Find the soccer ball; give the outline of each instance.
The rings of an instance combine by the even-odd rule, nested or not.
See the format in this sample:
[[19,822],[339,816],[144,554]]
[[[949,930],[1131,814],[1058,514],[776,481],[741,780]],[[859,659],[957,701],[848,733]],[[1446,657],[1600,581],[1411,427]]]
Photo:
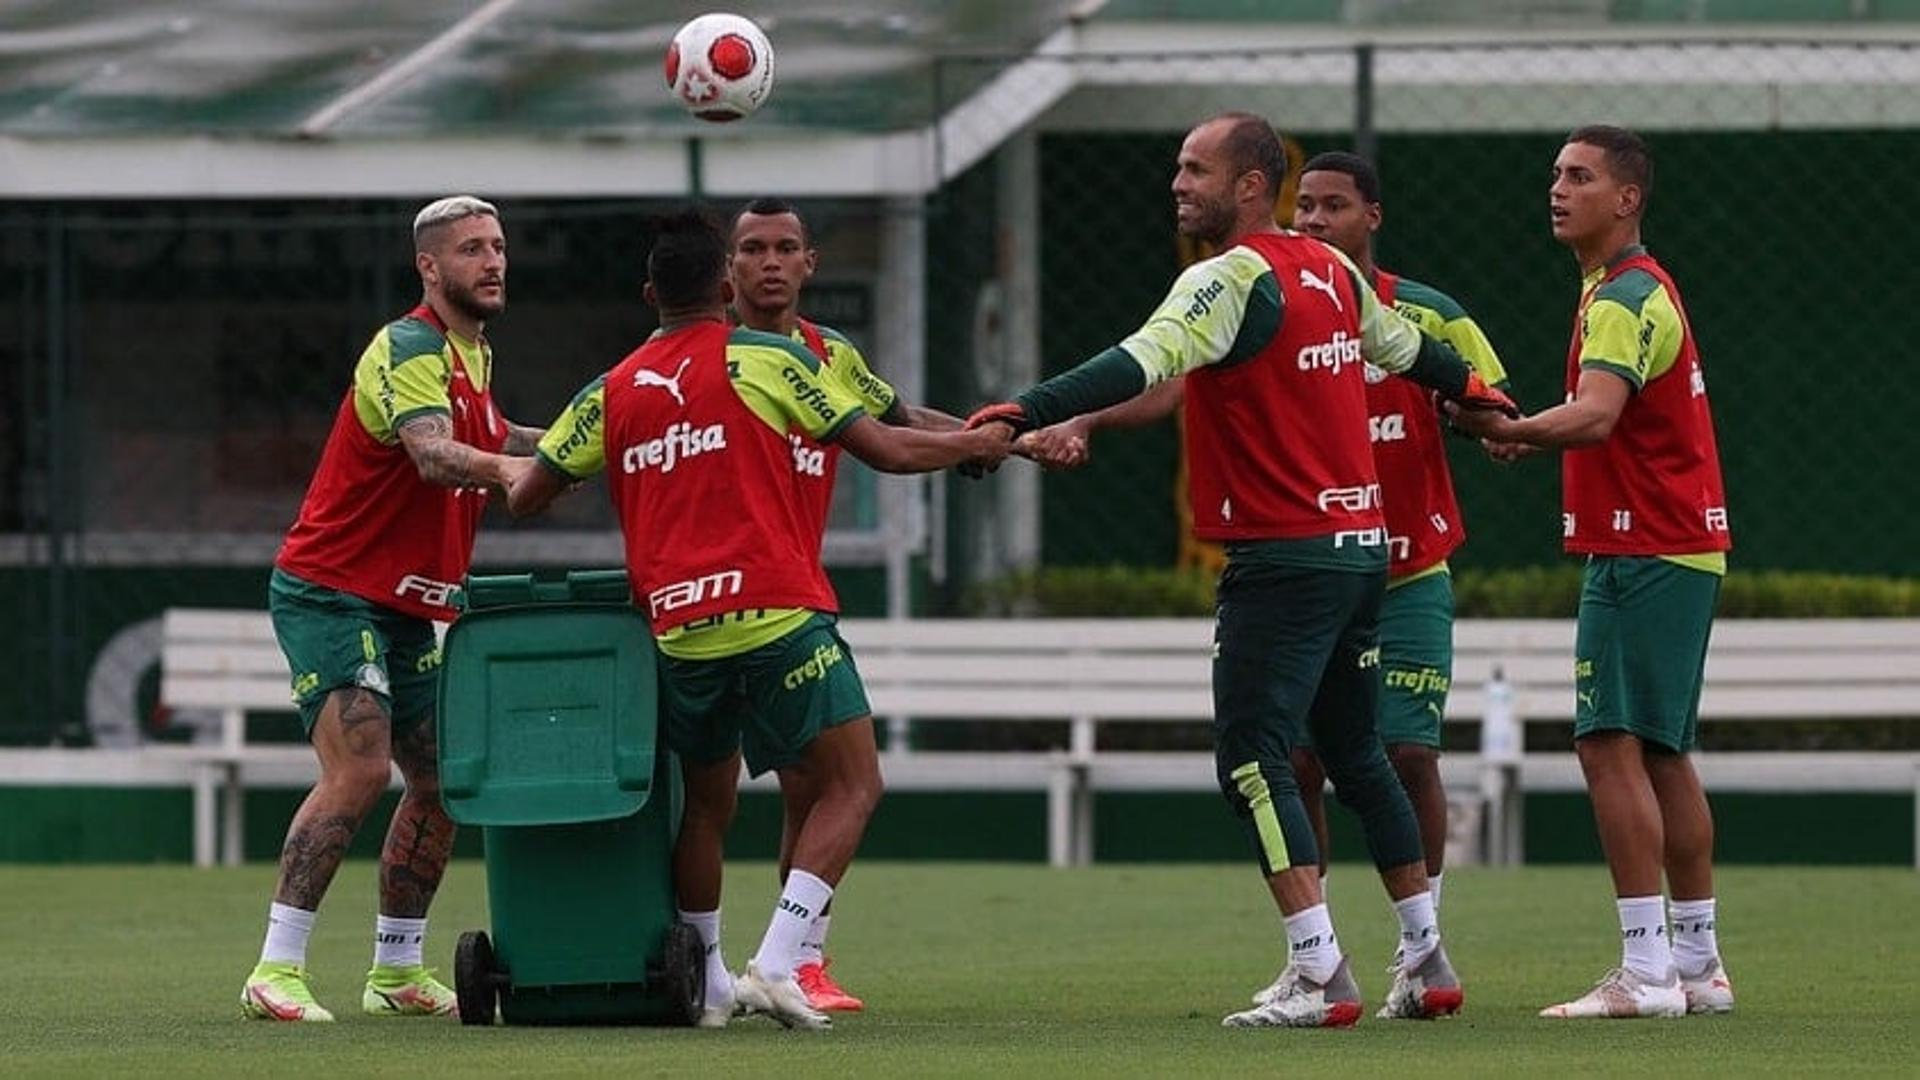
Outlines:
[[767,37],[754,22],[737,14],[704,14],[688,22],[675,35],[665,58],[665,81],[685,108],[699,119],[720,122],[742,119],[757,110],[770,97],[774,75],[774,55]]

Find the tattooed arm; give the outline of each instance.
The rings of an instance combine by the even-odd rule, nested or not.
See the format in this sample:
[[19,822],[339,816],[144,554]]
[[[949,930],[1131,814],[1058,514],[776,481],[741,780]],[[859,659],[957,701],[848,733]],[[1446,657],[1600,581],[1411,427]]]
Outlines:
[[507,457],[477,449],[453,438],[451,417],[435,411],[410,418],[397,429],[398,437],[425,482],[447,487],[505,487],[510,473]]
[[517,457],[527,457],[533,455],[539,441],[545,433],[545,429],[525,426],[507,421],[508,432],[503,451],[507,455]]

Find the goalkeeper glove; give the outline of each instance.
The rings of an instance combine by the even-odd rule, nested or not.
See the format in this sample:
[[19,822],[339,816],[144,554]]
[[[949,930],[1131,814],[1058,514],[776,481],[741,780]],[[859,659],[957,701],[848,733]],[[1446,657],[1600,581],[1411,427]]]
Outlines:
[[1487,384],[1477,371],[1470,371],[1465,387],[1455,401],[1464,408],[1497,410],[1511,419],[1519,419],[1522,414],[1517,404],[1504,392]]
[[1016,402],[1003,402],[986,405],[978,409],[966,419],[965,430],[972,430],[983,426],[988,423],[1006,423],[1016,435],[1026,432],[1032,426],[1022,406]]

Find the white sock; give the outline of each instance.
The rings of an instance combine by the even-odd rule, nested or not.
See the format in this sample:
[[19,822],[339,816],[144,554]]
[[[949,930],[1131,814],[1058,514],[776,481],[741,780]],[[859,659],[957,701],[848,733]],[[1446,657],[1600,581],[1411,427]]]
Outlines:
[[792,868],[753,962],[762,977],[775,981],[790,978],[796,965],[801,944],[817,915],[825,909],[833,894],[833,888],[820,878],[799,868]]
[[678,911],[678,918],[697,930],[705,950],[706,986],[703,1004],[710,1008],[730,1006],[733,1000],[732,977],[726,966],[720,944],[721,917],[720,908],[705,912]]
[[1326,982],[1338,968],[1341,956],[1326,903],[1320,903],[1284,918],[1291,962],[1301,973],[1314,982]]
[[1430,894],[1436,913],[1441,903],[1441,898],[1444,874],[1429,875],[1427,880]]
[[316,912],[274,902],[270,907],[268,928],[260,958],[260,962],[288,963],[304,967],[308,942],[316,917]]
[[1658,983],[1665,983],[1673,974],[1674,958],[1668,934],[1663,896],[1657,894],[1644,897],[1623,897],[1616,899],[1622,934],[1622,966],[1648,980]]
[[375,966],[404,967],[416,967],[422,964],[423,945],[427,922],[425,918],[414,919],[376,915]]
[[828,933],[831,915],[823,914],[815,919],[806,935],[800,943],[797,966],[809,964],[823,964],[825,960],[824,947]]
[[1702,900],[1672,901],[1671,906],[1673,957],[1679,972],[1685,977],[1696,977],[1705,971],[1718,957],[1715,923],[1715,899],[1710,897]]
[[1422,892],[1393,903],[1401,926],[1400,947],[1402,958],[1402,970],[1410,971],[1419,966],[1439,945],[1440,933],[1437,923],[1437,911],[1431,892]]

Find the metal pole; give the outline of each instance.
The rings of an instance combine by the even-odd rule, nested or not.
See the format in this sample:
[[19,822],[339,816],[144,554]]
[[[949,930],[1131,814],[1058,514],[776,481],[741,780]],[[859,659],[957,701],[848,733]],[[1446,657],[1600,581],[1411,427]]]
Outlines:
[[46,472],[42,514],[48,542],[48,612],[47,699],[52,741],[59,741],[70,721],[68,613],[69,606],[67,506],[82,493],[69,480],[64,446],[67,333],[67,228],[61,211],[55,209],[48,218],[46,378],[42,449]]
[[688,137],[687,145],[688,192],[691,199],[698,200],[704,197],[704,176],[703,141],[696,137]]
[[1363,42],[1355,45],[1355,81],[1354,94],[1355,110],[1353,140],[1355,153],[1371,162],[1375,159],[1377,144],[1374,113],[1375,97],[1374,70],[1374,45]]

